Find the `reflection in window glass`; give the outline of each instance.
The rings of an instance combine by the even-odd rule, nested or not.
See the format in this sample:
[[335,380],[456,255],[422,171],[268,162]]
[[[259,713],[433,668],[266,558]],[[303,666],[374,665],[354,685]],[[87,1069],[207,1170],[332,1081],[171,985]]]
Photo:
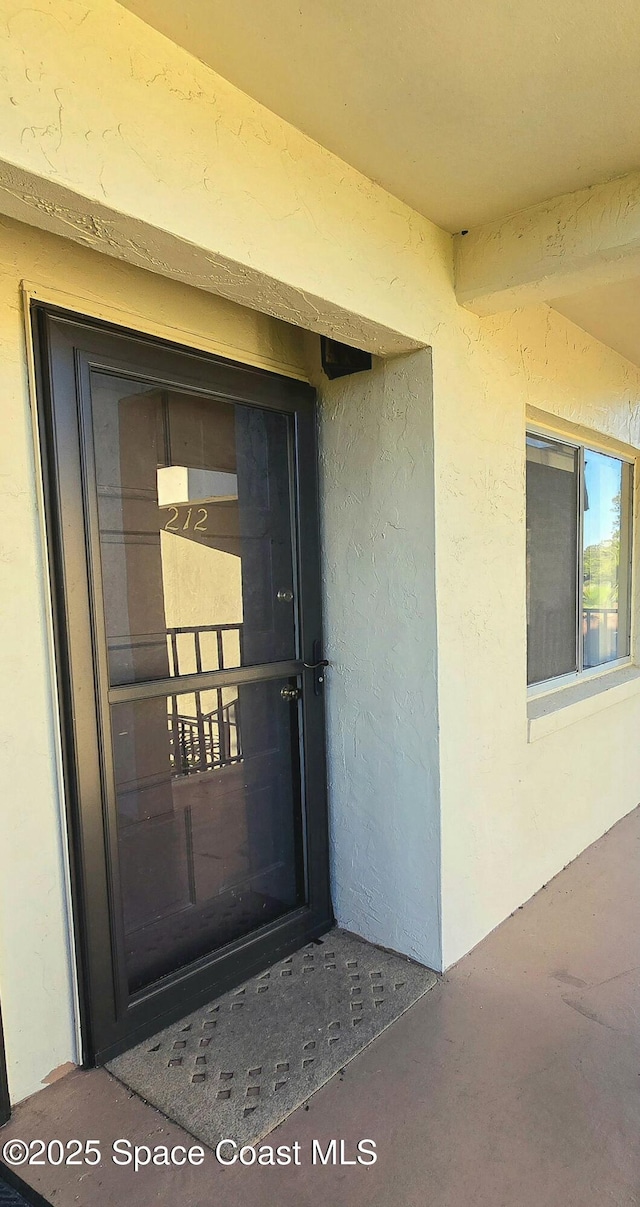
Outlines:
[[578,507],[578,455],[576,449],[548,439],[532,435],[527,437],[526,507],[527,511],[527,579],[528,683],[533,684],[577,670],[577,589]]
[[132,992],[286,914],[305,900],[299,790],[299,739],[297,711],[281,694],[292,683],[280,678],[113,704],[111,711],[121,894],[126,964]]
[[584,480],[583,561],[583,643],[585,668],[593,667],[627,656],[630,651],[629,596],[630,573],[631,466],[617,459],[586,448]]
[[135,383],[95,370],[91,382],[104,606],[111,685],[119,685],[290,659],[295,655],[295,620],[289,458],[289,420],[283,414]]

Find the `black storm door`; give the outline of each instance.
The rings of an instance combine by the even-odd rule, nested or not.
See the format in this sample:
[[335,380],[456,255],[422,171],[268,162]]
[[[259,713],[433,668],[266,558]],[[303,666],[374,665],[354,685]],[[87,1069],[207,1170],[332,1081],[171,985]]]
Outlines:
[[304,665],[320,661],[322,645],[313,391],[298,382],[36,307],[34,325],[39,351],[39,404],[52,567],[79,954],[83,975],[86,1058],[103,1060],[322,932],[331,922],[328,875],[322,674]]

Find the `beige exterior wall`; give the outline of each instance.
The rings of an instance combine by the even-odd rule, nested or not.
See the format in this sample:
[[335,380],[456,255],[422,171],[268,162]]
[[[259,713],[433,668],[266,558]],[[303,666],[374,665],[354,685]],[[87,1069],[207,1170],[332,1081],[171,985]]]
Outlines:
[[51,1071],[76,1056],[75,1012],[62,797],[58,767],[59,746],[51,665],[50,623],[27,370],[27,351],[21,282],[38,283],[35,292],[69,307],[185,343],[296,376],[304,376],[303,340],[298,329],[225,301],[96,254],[70,242],[5,219],[0,219],[0,399],[3,437],[0,446],[0,495],[2,511],[0,574],[2,621],[0,632],[0,807],[2,839],[0,843],[0,985],[12,1097],[17,1100],[36,1090]]
[[[430,303],[442,306],[442,320],[433,336],[432,362],[425,352],[377,364],[373,373],[321,386],[326,603],[329,655],[337,663],[329,678],[334,890],[339,919],[365,936],[446,969],[640,800],[640,698],[638,679],[600,695],[596,712],[589,697],[564,716],[562,728],[529,742],[526,680],[525,439],[527,407],[590,438],[619,441],[628,453],[640,449],[640,370],[545,306],[491,318],[475,318],[457,306],[451,294],[432,285]],[[638,574],[632,613],[638,630]]]
[[196,285],[314,331],[321,331],[385,354],[418,348],[434,316],[423,288],[425,273],[440,274],[449,236],[146,25],[114,0],[86,0],[80,12],[75,0],[42,0],[37,8],[27,8],[18,0],[0,0],[0,14],[6,34],[0,45],[0,99],[4,117],[0,141],[0,210],[163,275]]
[[[154,33],[111,0],[87,0],[81,15],[71,0],[45,0],[37,10],[1,0],[6,22],[6,126],[0,137],[1,207],[67,239],[3,223],[0,329],[3,427],[1,491],[4,505],[1,796],[7,840],[0,850],[0,974],[13,1095],[21,1098],[75,1051],[52,688],[48,676],[47,613],[29,412],[19,281],[23,278],[104,316],[303,376],[302,342],[292,328],[260,316],[260,309],[388,354],[430,346],[337,385],[322,384],[323,513],[328,655],[333,663],[328,698],[334,884],[338,919],[380,941],[446,967],[640,799],[640,697],[633,695],[529,743],[525,676],[524,435],[527,404],[639,447],[640,371],[545,306],[483,319],[460,309],[454,296],[451,238]],[[215,293],[255,307],[244,312]]]
[[340,922],[378,944],[399,950],[432,967],[442,968],[440,889],[440,802],[439,791],[432,362],[429,349],[395,359],[375,362],[374,370],[330,383],[320,378],[321,462],[327,655],[332,663],[327,680],[333,902]]
[[[640,370],[543,305],[512,314],[474,320],[460,310],[444,341],[434,345],[436,515],[442,860],[443,965],[449,966],[640,800],[640,694],[585,717],[576,709],[574,722],[538,741],[528,742],[526,679],[525,495],[524,490],[526,408],[531,407],[638,449],[640,445]],[[633,616],[638,621],[638,577],[636,573]]]

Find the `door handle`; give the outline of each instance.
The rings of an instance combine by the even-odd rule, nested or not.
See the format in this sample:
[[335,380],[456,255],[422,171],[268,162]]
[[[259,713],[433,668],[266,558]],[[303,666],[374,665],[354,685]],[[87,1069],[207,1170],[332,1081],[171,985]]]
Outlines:
[[320,657],[322,646],[321,641],[317,640],[313,642],[313,661],[309,662],[303,662],[303,668],[314,671],[314,694],[318,696],[322,695],[324,686],[325,676],[324,672],[326,667],[330,665],[328,660]]
[[280,694],[282,699],[287,702],[293,702],[299,700],[302,694],[299,688],[289,685],[285,685],[281,690]]

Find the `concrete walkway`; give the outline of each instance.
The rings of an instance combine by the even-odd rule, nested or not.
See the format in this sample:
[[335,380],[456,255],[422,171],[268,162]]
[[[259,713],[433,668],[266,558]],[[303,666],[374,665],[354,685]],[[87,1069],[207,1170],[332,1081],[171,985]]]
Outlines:
[[[247,1207],[562,1207],[640,1205],[640,812],[636,809],[448,973],[444,981],[272,1134],[274,1145],[300,1143],[300,1167],[221,1167],[209,1150],[200,1168],[148,1168],[136,1174],[111,1163],[110,1144],[120,1136],[139,1144],[193,1143],[187,1136],[101,1071],[74,1072],[17,1108],[0,1139],[101,1139],[104,1160],[98,1169],[30,1167],[28,1179],[58,1207],[100,1207],[125,1202],[140,1207]],[[379,1151],[376,1165],[312,1166],[311,1140],[327,1141],[344,1138],[347,1158],[360,1138],[373,1138]]]

